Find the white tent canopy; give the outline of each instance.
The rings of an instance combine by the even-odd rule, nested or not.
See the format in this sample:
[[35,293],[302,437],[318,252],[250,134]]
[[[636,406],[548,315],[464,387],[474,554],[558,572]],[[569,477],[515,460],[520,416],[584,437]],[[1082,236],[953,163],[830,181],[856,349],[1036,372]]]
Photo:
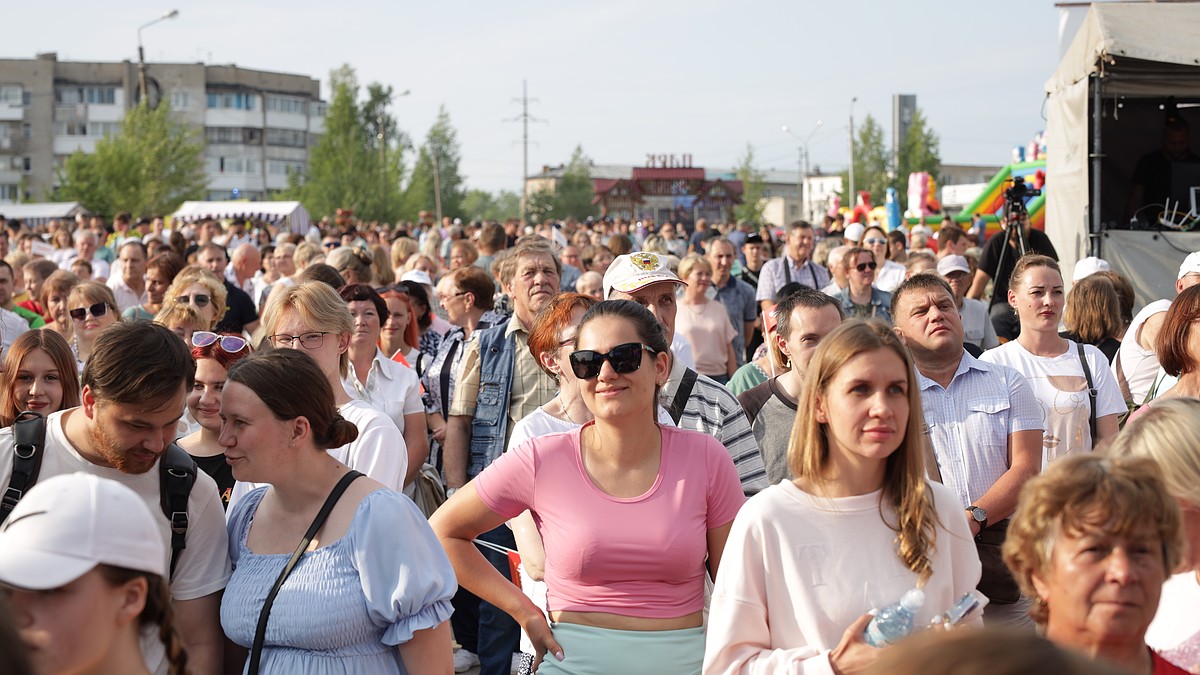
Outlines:
[[[1170,97],[1200,100],[1200,4],[1186,3],[1094,3],[1045,88],[1047,93],[1047,183],[1046,230],[1058,253],[1067,279],[1078,259],[1096,254],[1117,259],[1118,244],[1103,233],[1128,222],[1125,203],[1133,166],[1141,154],[1161,146],[1162,113],[1158,104]],[[1143,277],[1135,286],[1140,304],[1157,297],[1158,289],[1169,287],[1186,252],[1167,247],[1153,270],[1119,270],[1128,275]],[[1159,239],[1156,233],[1129,231],[1121,235]]]
[[78,214],[88,214],[87,210],[78,202],[55,202],[51,203],[36,203],[0,204],[0,214],[6,218],[19,220],[30,226],[42,224],[54,219],[72,219]]
[[175,219],[189,222],[208,218],[220,220],[247,218],[278,224],[285,223],[292,232],[303,234],[307,232],[311,224],[310,216],[302,204],[297,201],[260,202],[232,201],[209,202],[205,201],[185,201],[171,217]]

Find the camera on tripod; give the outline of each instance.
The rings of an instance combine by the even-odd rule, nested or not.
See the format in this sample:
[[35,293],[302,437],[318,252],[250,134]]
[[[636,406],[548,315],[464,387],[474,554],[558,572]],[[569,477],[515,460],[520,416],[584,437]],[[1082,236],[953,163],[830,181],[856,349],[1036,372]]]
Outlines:
[[1014,212],[1018,213],[1026,211],[1026,199],[1041,195],[1042,191],[1028,186],[1025,182],[1024,177],[1016,176],[1012,178],[1012,186],[1004,191],[1005,198],[1008,203],[1010,213]]

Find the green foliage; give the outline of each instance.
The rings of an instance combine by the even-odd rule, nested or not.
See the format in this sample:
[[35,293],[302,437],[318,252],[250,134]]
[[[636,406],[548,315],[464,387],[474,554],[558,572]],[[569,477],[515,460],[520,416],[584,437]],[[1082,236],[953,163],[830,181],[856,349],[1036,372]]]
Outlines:
[[94,153],[89,155],[78,151],[68,158],[58,177],[60,186],[53,196],[57,200],[81,202],[89,211],[106,215],[126,211],[139,215],[172,213],[186,199],[203,199],[207,183],[203,155],[203,145],[195,131],[170,116],[169,105],[164,101],[156,110],[141,104],[127,112],[121,124],[120,134],[97,141]]
[[[922,112],[917,109],[907,135],[896,159],[897,173],[894,184],[901,196],[906,195],[908,177],[911,172],[927,172],[936,178],[940,167],[940,141],[936,133],[927,127],[927,122]],[[914,206],[906,204],[906,209]]]
[[461,209],[464,220],[492,220],[501,221],[511,218],[520,217],[520,197],[515,192],[503,191],[495,195],[481,189],[471,189],[466,194],[463,200]]
[[548,219],[560,217],[554,204],[554,193],[548,189],[539,189],[529,194],[526,201],[526,219],[531,223],[540,223]]
[[435,171],[434,152],[436,156],[437,183],[440,188],[442,215],[460,217],[466,192],[463,179],[459,172],[461,154],[455,131],[451,125],[449,115],[443,104],[439,111],[437,121],[430,129],[425,141],[420,147],[410,180],[403,197],[403,214],[405,218],[415,219],[421,209],[434,212],[436,208],[435,189]]
[[[887,187],[894,187],[902,200],[907,191],[909,173],[924,171],[936,176],[940,167],[939,140],[937,134],[927,126],[927,122],[922,112],[918,109],[915,114],[907,136],[896,157],[892,157],[889,146],[885,144],[883,129],[871,115],[867,115],[857,132],[854,145],[856,191],[866,190],[870,192],[872,204],[876,206],[884,204]],[[852,208],[856,202],[854,195],[847,195],[843,192],[843,205]],[[842,172],[844,189],[849,190],[848,172]]]
[[743,187],[742,204],[734,206],[734,216],[739,221],[744,220],[754,223],[761,223],[766,204],[763,200],[765,189],[765,173],[754,168],[754,147],[747,143],[746,153],[739,161],[736,167],[736,178],[742,182]]
[[303,178],[293,175],[289,177],[289,194],[299,198],[313,216],[330,215],[340,208],[352,208],[359,219],[392,222],[399,218],[402,208],[403,196],[400,185],[404,170],[403,155],[409,141],[389,111],[394,96],[392,88],[375,83],[368,85],[366,101],[358,103],[359,87],[355,72],[350,66],[344,65],[330,74],[333,96],[326,113],[324,133],[311,152],[307,173]]
[[563,219],[572,216],[579,220],[599,215],[598,207],[591,202],[595,195],[590,173],[592,161],[584,154],[581,146],[577,146],[573,153],[562,177],[557,183],[552,199],[554,218]]

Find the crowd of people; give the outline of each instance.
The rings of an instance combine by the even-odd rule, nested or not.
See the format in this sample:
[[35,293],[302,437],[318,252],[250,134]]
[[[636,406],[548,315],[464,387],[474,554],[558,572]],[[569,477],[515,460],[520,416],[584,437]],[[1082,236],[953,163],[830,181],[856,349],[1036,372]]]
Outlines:
[[[965,230],[952,220],[910,232],[832,218],[778,229],[747,224],[610,219],[538,223],[437,221],[426,215],[390,228],[343,215],[299,233],[272,223],[85,217],[0,228],[0,660],[11,673],[452,673],[839,673],[969,672],[1200,674],[1200,339],[1200,251],[1178,268],[1177,296],[1136,308],[1131,283],[1101,259],[1083,259],[1065,276],[1049,239],[1018,218],[1030,250],[1016,250],[1017,238]],[[886,646],[867,636],[875,614],[914,590],[923,591],[912,636]]]

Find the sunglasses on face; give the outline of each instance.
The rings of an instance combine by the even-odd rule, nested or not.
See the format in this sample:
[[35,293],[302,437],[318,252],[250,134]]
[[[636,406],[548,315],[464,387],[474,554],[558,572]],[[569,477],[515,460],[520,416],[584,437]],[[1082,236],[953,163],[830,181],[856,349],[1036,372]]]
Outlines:
[[219,343],[220,348],[226,352],[232,354],[247,348],[248,342],[242,337],[230,335],[221,335],[208,331],[195,331],[192,336],[191,342],[193,347],[206,347],[215,343]]
[[69,316],[76,321],[84,321],[88,314],[95,318],[99,318],[105,316],[108,311],[108,305],[104,302],[100,302],[91,305],[85,308],[78,308],[69,310]]
[[868,269],[874,271],[877,267],[877,263],[873,262],[868,262],[866,263],[860,263],[855,266],[858,272],[862,273],[868,270]]
[[191,296],[185,295],[177,296],[175,300],[181,304],[193,304],[198,307],[204,307],[208,305],[211,299],[209,295],[197,293]]
[[340,242],[325,242],[321,245],[327,249],[333,249],[337,248],[341,246]]
[[881,245],[887,243],[887,239],[877,238],[869,238],[864,240],[864,244],[869,245]]
[[606,353],[590,350],[576,351],[570,354],[569,358],[573,372],[577,378],[584,380],[595,379],[599,374],[604,362],[608,361],[615,372],[619,374],[629,374],[638,370],[642,361],[641,356],[642,349],[654,354],[659,353],[654,349],[641,343],[627,343],[616,346]]

